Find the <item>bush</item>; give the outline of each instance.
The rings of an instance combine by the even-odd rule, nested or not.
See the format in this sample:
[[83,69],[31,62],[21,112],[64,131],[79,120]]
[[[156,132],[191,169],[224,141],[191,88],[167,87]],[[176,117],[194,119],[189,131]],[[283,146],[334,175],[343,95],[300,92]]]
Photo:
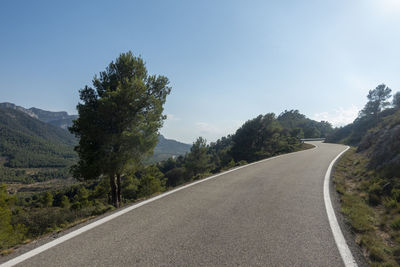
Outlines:
[[384,252],[381,248],[375,247],[371,247],[369,250],[369,258],[373,261],[377,262],[381,262],[383,261],[385,257],[385,253]]
[[181,168],[175,168],[168,171],[165,175],[167,179],[167,186],[171,186],[174,187],[183,183],[188,180],[186,176],[186,171],[184,167],[179,167]]
[[94,202],[94,209],[92,213],[94,215],[99,215],[104,213],[109,210],[112,210],[114,207],[112,205],[108,205],[99,200],[96,199]]
[[389,198],[385,198],[383,202],[383,203],[385,207],[385,208],[389,209],[393,209],[397,207],[398,204],[396,200],[394,199]]
[[368,194],[368,200],[371,205],[375,206],[379,204],[380,204],[381,200],[382,191],[382,187],[377,183],[375,183],[370,186],[369,185]]
[[391,227],[395,230],[400,230],[400,216],[398,216],[398,218],[397,216],[393,222],[392,221]]
[[381,200],[379,196],[375,194],[369,194],[368,197],[368,201],[370,205],[375,206],[380,204]]
[[49,229],[53,229],[62,224],[66,222],[72,222],[76,219],[73,213],[66,209],[56,208],[47,208],[45,209],[35,209],[30,211],[29,213],[27,212],[19,214],[14,220],[19,224],[24,225],[28,227],[28,234],[34,237],[47,233]]
[[157,167],[153,166],[148,166],[150,167],[145,168],[140,175],[139,181],[140,181],[139,185],[138,196],[139,198],[149,196],[154,194],[165,190],[165,182],[163,174],[161,173]]
[[64,195],[61,197],[61,201],[60,206],[62,208],[69,209],[70,207],[70,202],[68,197]]
[[136,177],[128,176],[126,177],[125,177],[122,183],[122,196],[126,199],[128,199],[133,200],[137,198],[138,189],[139,181]]
[[400,202],[400,189],[394,188],[393,190],[392,188],[391,194],[394,199],[398,202]]

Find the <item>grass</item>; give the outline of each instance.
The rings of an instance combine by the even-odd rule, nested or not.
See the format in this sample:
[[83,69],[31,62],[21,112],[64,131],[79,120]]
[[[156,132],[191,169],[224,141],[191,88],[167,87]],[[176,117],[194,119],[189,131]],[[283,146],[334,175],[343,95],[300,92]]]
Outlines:
[[365,154],[356,153],[355,148],[351,148],[336,164],[333,173],[333,179],[336,189],[340,196],[341,204],[341,211],[347,222],[351,227],[355,235],[355,241],[361,248],[365,257],[371,266],[400,266],[400,207],[397,196],[397,189],[386,190],[390,182],[378,173],[367,168],[369,160]]

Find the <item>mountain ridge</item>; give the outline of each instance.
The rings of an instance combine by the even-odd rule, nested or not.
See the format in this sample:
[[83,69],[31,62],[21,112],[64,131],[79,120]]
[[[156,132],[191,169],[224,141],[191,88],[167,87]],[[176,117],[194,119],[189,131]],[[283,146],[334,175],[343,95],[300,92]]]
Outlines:
[[51,124],[55,126],[63,128],[66,131],[70,125],[71,127],[73,120],[79,117],[76,115],[70,115],[65,111],[49,111],[41,109],[34,107],[27,109],[21,106],[19,106],[13,103],[8,102],[0,103],[0,107],[14,109],[23,112],[31,117],[39,120],[43,122]]
[[1,156],[7,158],[6,166],[11,167],[65,167],[71,163],[76,156],[73,147],[77,142],[75,137],[67,131],[53,125],[45,123],[32,117],[24,112],[17,109],[0,107],[0,150]]
[[[74,157],[73,147],[77,142],[76,138],[66,130],[72,125],[72,121],[78,117],[77,115],[70,115],[64,111],[54,112],[48,111],[33,107],[28,109],[9,102],[0,103],[0,135],[1,139],[0,146],[2,155],[9,159],[8,166],[31,167],[46,165],[43,158],[50,158],[50,155],[55,155],[59,151],[67,152],[66,154]],[[147,162],[154,163],[172,157],[183,155],[190,151],[191,145],[180,142],[172,139],[168,139],[161,135],[152,155]],[[32,153],[31,149],[42,152],[38,154]],[[63,162],[65,161],[57,158],[56,162]],[[36,160],[39,156],[40,160]],[[29,160],[26,155],[29,155]]]

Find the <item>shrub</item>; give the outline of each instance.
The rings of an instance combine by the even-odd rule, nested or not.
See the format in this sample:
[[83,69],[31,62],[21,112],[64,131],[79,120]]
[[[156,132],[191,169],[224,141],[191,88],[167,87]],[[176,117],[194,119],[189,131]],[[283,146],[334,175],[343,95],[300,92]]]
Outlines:
[[397,207],[397,205],[398,205],[396,200],[391,198],[385,198],[383,202],[383,203],[385,207],[385,208],[389,209],[393,209]]
[[136,177],[128,176],[123,180],[122,187],[122,196],[126,199],[128,199],[133,200],[137,198],[139,180]]
[[400,216],[399,216],[395,218],[391,225],[391,227],[395,230],[400,230]]
[[165,183],[163,174],[161,173],[157,167],[153,166],[148,166],[141,174],[141,176],[139,180],[140,181],[139,186],[138,197],[144,197],[149,196],[158,192],[164,191],[165,187],[164,185]]
[[400,202],[400,189],[394,188],[393,190],[392,188],[391,194],[394,199],[398,202]]
[[370,205],[375,206],[379,204],[380,204],[381,201],[379,196],[375,194],[369,194],[368,197],[368,201]]
[[61,201],[60,206],[62,208],[69,209],[70,207],[70,202],[68,197],[64,195],[64,196],[61,197]]
[[173,187],[182,184],[187,180],[186,177],[186,171],[184,167],[179,167],[181,168],[175,168],[168,171],[165,175],[167,179],[167,186],[171,186]]
[[375,183],[370,186],[369,185],[368,194],[368,199],[370,204],[375,206],[379,204],[381,202],[381,198],[380,197],[382,194],[382,187],[377,183]]
[[369,257],[372,261],[381,262],[383,261],[385,257],[385,253],[384,252],[381,248],[375,247],[371,247],[369,250]]

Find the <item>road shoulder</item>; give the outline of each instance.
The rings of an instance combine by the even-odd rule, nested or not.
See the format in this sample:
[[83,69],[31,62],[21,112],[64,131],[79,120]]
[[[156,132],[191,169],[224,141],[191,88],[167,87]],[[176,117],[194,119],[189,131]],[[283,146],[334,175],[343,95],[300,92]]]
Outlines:
[[345,218],[341,212],[341,207],[340,196],[336,189],[336,185],[333,180],[333,174],[335,171],[335,167],[337,163],[341,158],[339,158],[335,163],[332,170],[330,180],[329,179],[330,187],[329,185],[330,190],[330,194],[332,205],[334,209],[336,217],[344,237],[351,252],[355,260],[360,267],[365,267],[369,266],[364,256],[360,247],[355,241],[355,234],[352,230],[350,225],[346,222]]

